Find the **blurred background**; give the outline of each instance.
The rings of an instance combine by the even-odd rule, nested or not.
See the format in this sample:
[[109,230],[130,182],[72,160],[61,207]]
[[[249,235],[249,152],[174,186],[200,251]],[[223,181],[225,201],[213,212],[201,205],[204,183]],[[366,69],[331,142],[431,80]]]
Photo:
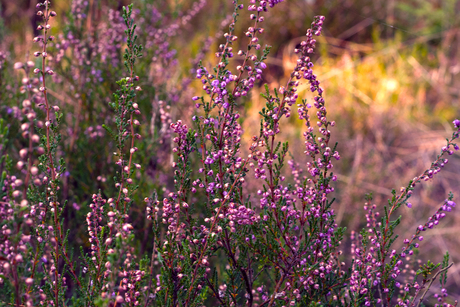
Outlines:
[[[342,159],[335,164],[335,171],[339,178],[336,188],[336,204],[337,222],[351,231],[365,226],[364,195],[372,192],[378,209],[381,213],[393,188],[397,190],[428,168],[453,130],[452,121],[460,116],[460,0],[286,0],[265,15],[265,31],[259,41],[272,47],[267,63],[268,69],[262,81],[241,107],[246,142],[258,131],[260,119],[258,112],[264,104],[259,95],[265,82],[273,89],[285,84],[296,60],[293,50],[300,43],[315,15],[324,15],[326,19],[314,58],[314,71],[323,86],[330,119],[338,123],[333,130]],[[110,159],[111,143],[99,125],[109,122],[111,112],[107,106],[111,94],[116,88],[115,81],[124,75],[119,49],[123,46],[123,25],[117,12],[129,1],[74,0],[70,1],[52,1],[52,7],[59,14],[51,32],[58,37],[52,47],[50,65],[57,73],[50,92],[56,104],[65,106],[66,120],[62,128],[64,138],[62,151],[68,165],[69,177],[65,179],[63,193],[71,205],[67,210],[68,218],[83,218],[92,193],[101,188],[105,191],[113,189],[109,183],[114,166]],[[140,175],[139,200],[156,190],[167,193],[172,187],[172,178],[167,176],[171,154],[167,123],[179,119],[188,122],[195,111],[190,97],[200,94],[201,84],[194,80],[194,70],[200,61],[209,68],[216,64],[215,52],[228,28],[233,6],[231,1],[153,0],[134,0],[140,42],[147,48],[139,67],[143,92],[140,98],[146,139],[141,148],[146,154],[141,164],[146,166]],[[10,118],[15,105],[20,105],[21,83],[25,75],[12,69],[13,63],[24,60],[38,48],[32,42],[37,24],[35,2],[26,0],[2,1],[0,25],[0,65],[2,72],[0,79],[0,116]],[[450,157],[448,165],[432,180],[418,186],[411,201],[414,208],[401,208],[395,215],[404,215],[400,227],[401,238],[394,246],[400,248],[403,238],[410,238],[418,225],[425,223],[452,190],[460,204],[460,159],[457,153]],[[453,263],[448,280],[449,292],[452,298],[460,298],[460,213],[456,207],[436,229],[426,232],[420,259],[441,262],[444,250],[449,250]],[[303,159],[302,123],[292,116],[284,125],[280,139],[290,140],[290,151],[301,166]],[[149,236],[142,205],[134,210],[138,217],[136,225],[141,230],[139,248],[144,252],[148,244],[143,236]],[[242,13],[236,30],[242,49],[246,43],[244,34],[249,24],[248,14]],[[306,84],[300,86],[299,97],[313,99]],[[77,228],[71,232],[76,241],[84,242]],[[347,239],[343,244],[345,256],[349,253],[351,241]],[[12,142],[11,147],[20,148],[23,141]],[[431,294],[440,292],[437,285],[431,289]],[[230,67],[237,67],[236,59],[231,62]]]

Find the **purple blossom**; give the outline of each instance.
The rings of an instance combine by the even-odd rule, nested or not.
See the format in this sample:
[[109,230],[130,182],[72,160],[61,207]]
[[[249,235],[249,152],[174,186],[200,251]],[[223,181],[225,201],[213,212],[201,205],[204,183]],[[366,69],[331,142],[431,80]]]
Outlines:
[[460,129],[460,120],[459,119],[455,119],[453,122],[453,123],[455,127]]

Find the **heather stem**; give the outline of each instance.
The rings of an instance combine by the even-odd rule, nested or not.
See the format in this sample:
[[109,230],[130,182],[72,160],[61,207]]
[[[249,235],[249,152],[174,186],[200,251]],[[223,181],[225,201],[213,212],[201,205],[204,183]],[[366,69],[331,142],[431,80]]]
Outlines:
[[[449,268],[453,266],[453,263],[451,263],[451,264],[444,268],[440,270],[431,278],[430,283],[429,283],[427,288],[420,299],[416,307],[419,307],[423,300],[430,288],[433,282],[436,280],[437,276],[443,272],[447,271]],[[411,304],[412,307],[413,303],[413,301]],[[415,300],[415,295],[414,297],[414,302]]]
[[[209,236],[212,235],[212,232],[219,219],[219,215],[221,211],[228,199],[224,198],[217,212],[209,230],[209,235],[206,236],[204,245],[200,253],[200,256],[196,263],[196,266],[191,279],[191,285],[187,293],[186,306],[188,306],[188,303],[191,297],[190,297],[194,282],[195,282],[197,272],[207,248],[208,240]],[[242,168],[240,172],[236,177],[234,182],[231,187],[227,195],[231,195],[232,192],[237,182],[238,182],[249,159],[246,159]]]
[[[41,71],[42,79],[43,92],[45,103],[46,122],[45,126],[46,134],[46,143],[49,166],[52,180],[51,183],[51,187],[54,195],[51,197],[54,210],[54,224],[58,229],[59,233],[55,231],[55,258],[56,266],[58,265],[60,256],[58,243],[61,236],[60,224],[58,218],[58,207],[56,197],[57,188],[56,187],[56,175],[54,165],[54,160],[50,143],[50,131],[51,127],[50,116],[50,105],[47,94],[46,83],[46,70],[45,62],[47,42],[48,38],[47,36],[49,17],[50,19],[49,2],[45,0],[45,5],[44,22],[45,20],[42,54],[42,67]],[[59,307],[59,292],[58,271],[57,268],[54,272],[55,280],[54,284],[55,300],[55,305]],[[47,193],[47,197],[49,197],[48,192]]]

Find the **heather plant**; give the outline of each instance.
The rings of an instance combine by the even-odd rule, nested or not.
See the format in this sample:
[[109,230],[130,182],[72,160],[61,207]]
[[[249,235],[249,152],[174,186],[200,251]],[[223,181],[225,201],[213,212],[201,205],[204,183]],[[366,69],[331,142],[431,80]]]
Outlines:
[[[247,145],[244,141],[241,111],[263,76],[270,47],[261,45],[266,13],[282,5],[279,0],[252,0],[244,4],[235,0],[228,30],[216,53],[217,65],[211,69],[197,59],[194,74],[203,91],[192,97],[193,118],[173,120],[169,106],[179,102],[181,92],[189,87],[188,79],[179,85],[170,83],[176,56],[167,42],[178,31],[178,20],[164,29],[154,26],[162,23],[161,13],[145,2],[153,16],[148,17],[145,9],[138,27],[134,21],[141,12],[129,5],[120,12],[110,11],[108,24],[92,19],[90,24],[101,32],[87,30],[88,2],[74,1],[68,16],[69,24],[62,35],[51,35],[54,13],[49,0],[37,5],[37,15],[43,19],[36,30],[41,32],[34,40],[40,48],[33,53],[37,60],[14,63],[13,68],[22,73],[21,88],[2,84],[2,99],[15,106],[1,109],[6,119],[0,119],[1,220],[0,259],[1,305],[28,306],[207,306],[420,306],[427,303],[427,293],[437,279],[441,288],[435,297],[440,305],[451,305],[445,287],[448,269],[452,266],[448,252],[441,263],[418,264],[417,257],[422,251],[423,233],[435,227],[456,205],[451,192],[425,224],[415,226],[413,236],[399,239],[400,208],[416,206],[410,202],[414,189],[440,172],[458,147],[455,142],[460,132],[460,119],[453,120],[454,131],[430,166],[398,191],[394,190],[386,205],[377,206],[369,193],[364,206],[366,225],[359,233],[351,232],[351,255],[342,252],[346,228],[337,226],[334,207],[334,166],[341,157],[332,139],[335,122],[328,117],[324,90],[314,71],[316,40],[322,33],[325,17],[315,15],[303,41],[294,49],[299,58],[285,85],[273,90],[267,84],[262,95],[266,105],[260,110],[260,128]],[[280,140],[283,120],[296,115],[303,123],[303,156],[291,157],[288,142]],[[149,158],[172,143],[172,168],[163,167],[153,168],[154,176],[149,175]],[[236,36],[236,26],[247,8],[250,24],[243,38]],[[304,81],[315,96],[311,102],[299,96],[298,87]],[[59,97],[76,105],[73,115],[54,103]],[[201,0],[180,21],[185,24],[204,6]],[[84,235],[71,229],[73,225],[84,224],[86,231]],[[88,207],[67,203],[80,199],[88,199]],[[86,182],[82,173],[97,168]],[[122,77],[112,84],[106,84],[111,76]],[[394,248],[396,240],[402,241],[401,251]],[[151,66],[141,61],[147,57],[155,63]],[[405,269],[408,264],[417,270],[412,273]],[[169,157],[163,158],[157,162],[165,164]],[[92,150],[83,151],[85,146],[93,146]],[[79,157],[79,148],[87,156]],[[2,79],[6,71],[1,64]],[[157,178],[146,183],[148,176]]]

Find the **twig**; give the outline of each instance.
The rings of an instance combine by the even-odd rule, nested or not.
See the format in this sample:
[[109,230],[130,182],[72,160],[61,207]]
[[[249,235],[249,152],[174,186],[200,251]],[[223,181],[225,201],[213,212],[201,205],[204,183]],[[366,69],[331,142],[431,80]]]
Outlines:
[[451,263],[451,264],[444,268],[438,271],[430,281],[430,282],[427,289],[426,290],[423,294],[416,307],[419,307],[425,296],[429,290],[432,284],[439,274],[443,272],[448,270],[451,266],[452,268],[453,263]]

